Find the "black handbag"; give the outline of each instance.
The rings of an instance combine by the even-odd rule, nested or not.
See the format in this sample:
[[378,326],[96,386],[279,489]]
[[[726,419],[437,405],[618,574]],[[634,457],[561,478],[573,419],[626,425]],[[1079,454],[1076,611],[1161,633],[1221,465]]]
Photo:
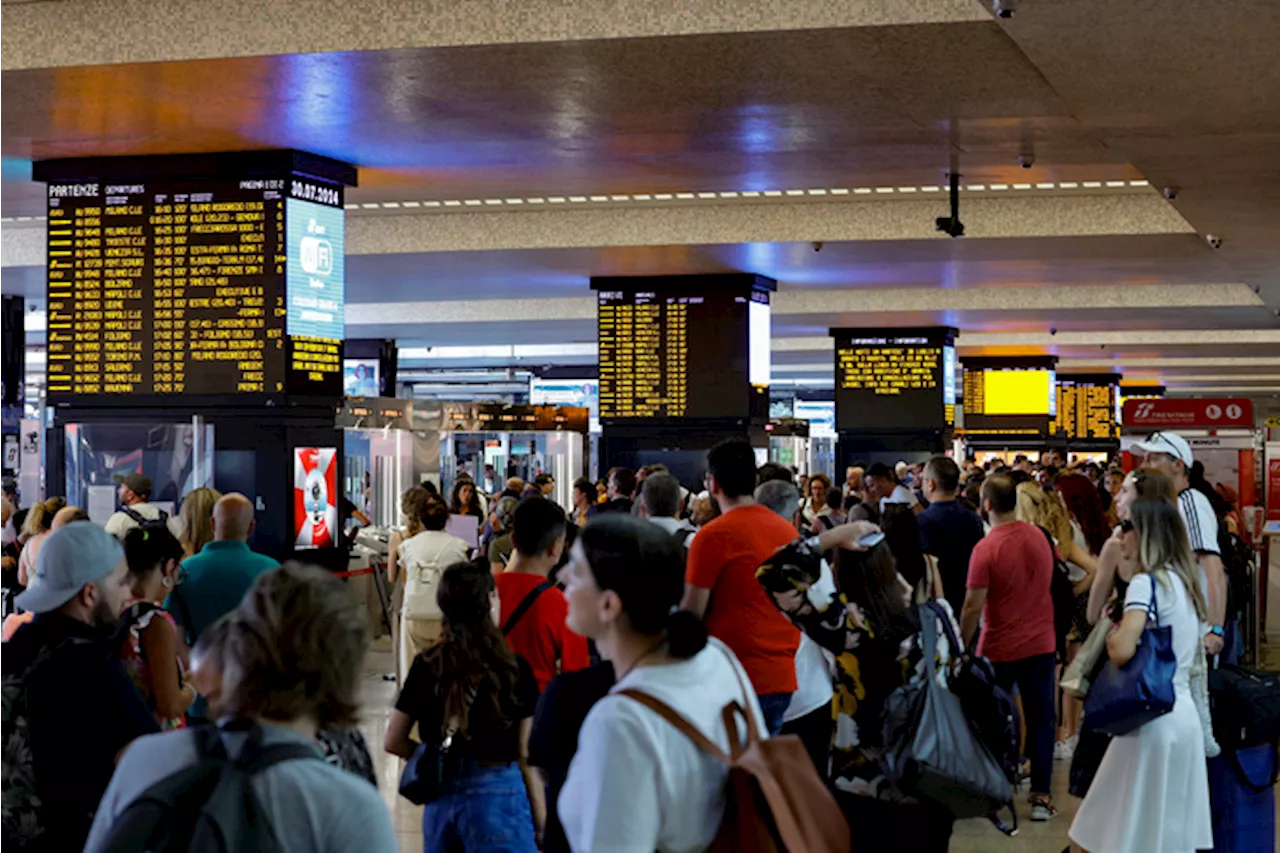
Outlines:
[[[419,744],[407,762],[400,779],[398,793],[415,805],[425,805],[439,798],[448,779],[457,775],[461,760],[460,751],[455,743],[459,728],[457,719],[451,719],[443,736],[438,742],[426,741]],[[466,702],[469,709],[475,697],[474,687],[468,694]]]
[[1225,664],[1212,669],[1209,674],[1209,693],[1215,736],[1225,752],[1258,744],[1280,741],[1280,674]]

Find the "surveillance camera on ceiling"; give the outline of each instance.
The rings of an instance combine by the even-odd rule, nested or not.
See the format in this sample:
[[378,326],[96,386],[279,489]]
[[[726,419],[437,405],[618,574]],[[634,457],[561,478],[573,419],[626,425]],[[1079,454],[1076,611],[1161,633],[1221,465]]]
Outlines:
[[994,13],[999,19],[1009,19],[1013,17],[1017,8],[1017,0],[993,0],[992,5]]
[[953,238],[964,236],[965,228],[959,217],[959,184],[961,175],[957,173],[949,174],[950,196],[950,216],[944,217],[939,217],[935,220],[936,230],[946,234]]
[[1223,244],[1223,240],[1220,236],[1213,234],[1208,234],[1204,237],[1209,247],[1216,250],[1221,248]]
[[1018,162],[1021,167],[1025,169],[1029,169],[1035,164],[1035,156],[1031,153],[1021,153],[1018,158]]

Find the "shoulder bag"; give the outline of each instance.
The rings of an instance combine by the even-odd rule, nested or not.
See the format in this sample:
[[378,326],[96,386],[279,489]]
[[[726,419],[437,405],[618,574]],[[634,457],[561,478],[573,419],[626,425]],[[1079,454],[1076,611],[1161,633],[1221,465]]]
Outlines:
[[[443,736],[438,739],[425,737],[424,727],[419,720],[419,734],[425,738],[416,748],[403,769],[397,792],[415,805],[424,805],[437,799],[442,793],[446,780],[455,775],[460,761],[460,755],[454,743],[460,729],[460,720],[456,716],[450,718]],[[467,692],[466,703],[469,712],[477,691],[473,688]],[[439,693],[437,683],[437,698]]]
[[1174,677],[1177,667],[1171,627],[1159,625],[1156,578],[1151,575],[1151,598],[1147,609],[1148,621],[1132,658],[1121,668],[1108,660],[1097,680],[1090,688],[1085,701],[1083,727],[1115,736],[1125,735],[1156,718],[1172,711],[1175,702]]
[[884,708],[882,767],[899,791],[936,801],[958,818],[983,817],[1012,802],[1014,789],[999,762],[974,731],[960,700],[947,686],[948,680],[939,677],[937,646],[937,620],[934,609],[924,606],[917,609],[920,621],[924,672],[889,695]]
[[1111,620],[1103,613],[1072,661],[1066,667],[1060,681],[1060,687],[1063,692],[1078,699],[1083,699],[1089,693],[1090,677],[1106,654],[1106,640],[1113,626]]

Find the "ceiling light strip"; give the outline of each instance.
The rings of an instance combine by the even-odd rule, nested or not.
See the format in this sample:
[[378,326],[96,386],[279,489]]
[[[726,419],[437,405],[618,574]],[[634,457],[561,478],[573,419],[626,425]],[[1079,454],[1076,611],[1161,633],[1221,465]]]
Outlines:
[[[769,190],[740,190],[620,193],[566,196],[516,197],[455,200],[439,200],[346,204],[347,211],[408,208],[534,206],[555,205],[567,203],[619,204],[682,201],[715,201],[749,199],[799,198],[860,195],[909,195],[921,193],[939,193],[946,189],[940,185],[915,186],[838,187],[826,188],[818,187]],[[1151,187],[1146,180],[1109,180],[1105,181],[1064,181],[1060,182],[968,184],[960,186],[961,192],[1046,191],[1069,191],[1083,189],[1130,190]],[[2,218],[0,221],[30,221],[33,217]]]

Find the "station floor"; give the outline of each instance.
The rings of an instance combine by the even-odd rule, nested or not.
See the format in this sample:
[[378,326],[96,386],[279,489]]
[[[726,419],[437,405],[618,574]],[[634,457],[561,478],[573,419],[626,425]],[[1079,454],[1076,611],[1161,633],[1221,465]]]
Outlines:
[[[398,797],[397,788],[402,761],[387,755],[381,748],[386,722],[386,710],[392,706],[396,693],[395,684],[383,680],[382,675],[395,669],[386,637],[376,642],[365,667],[363,695],[366,718],[361,727],[373,754],[381,792],[390,810],[402,853],[422,853],[421,809]],[[1053,821],[1031,824],[1024,793],[1019,804],[1019,834],[1012,838],[1003,837],[986,819],[965,821],[957,825],[950,848],[951,853],[1059,853],[1067,844],[1066,833],[1074,813],[1074,805],[1066,794],[1068,762],[1056,762],[1052,789],[1060,812]]]

